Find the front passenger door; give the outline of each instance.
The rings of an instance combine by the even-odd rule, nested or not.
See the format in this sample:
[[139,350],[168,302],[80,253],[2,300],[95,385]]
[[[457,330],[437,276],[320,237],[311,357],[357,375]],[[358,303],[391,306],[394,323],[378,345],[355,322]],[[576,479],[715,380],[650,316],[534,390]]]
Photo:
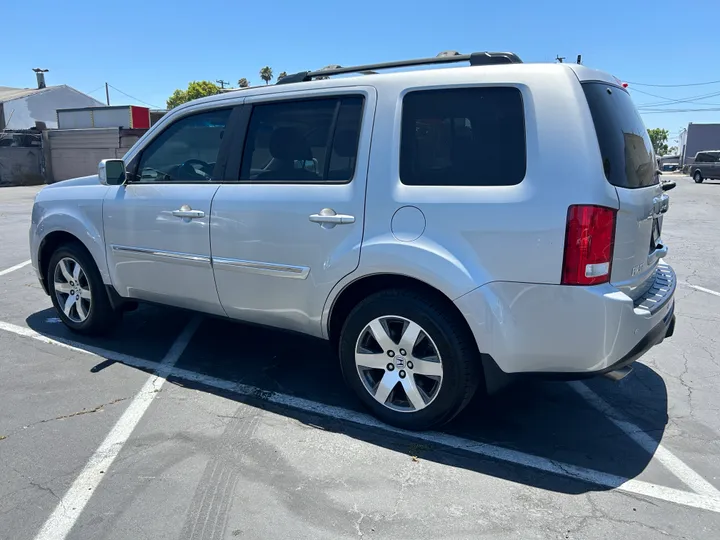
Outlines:
[[224,316],[215,287],[210,255],[210,216],[212,200],[222,178],[223,166],[218,164],[228,138],[224,138],[233,109],[225,107],[188,114],[171,123],[144,147],[128,166],[128,184],[111,188],[105,198],[103,211],[107,260],[113,284],[121,296],[157,302]]

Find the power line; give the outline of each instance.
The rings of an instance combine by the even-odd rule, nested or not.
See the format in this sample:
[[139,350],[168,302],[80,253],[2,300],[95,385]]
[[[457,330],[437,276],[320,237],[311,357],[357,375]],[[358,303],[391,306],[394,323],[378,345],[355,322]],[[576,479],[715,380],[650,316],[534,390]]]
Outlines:
[[108,84],[110,87],[124,95],[132,99],[149,106],[158,109],[163,108],[156,105],[151,104],[133,96],[132,96],[117,88],[112,85]]
[[704,108],[682,109],[656,109],[640,110],[639,112],[642,114],[662,114],[694,112],[720,112],[720,107],[715,107],[713,108]]
[[104,88],[105,86],[105,84],[104,84],[99,87],[91,91],[85,93],[89,95],[99,90]]
[[703,102],[704,103],[699,103],[702,100],[714,97],[720,96],[720,92],[715,92],[707,94],[675,99],[666,97],[636,89],[633,89],[634,92],[637,92],[664,100],[663,102],[656,102],[640,104],[639,103],[638,108],[643,108],[659,106],[681,103],[697,103],[702,105],[715,106],[720,104],[709,103]]
[[655,84],[641,83],[626,81],[631,85],[653,87],[658,87],[671,88],[684,87],[699,86],[715,84],[720,84],[720,80],[712,81],[695,83],[679,84]]

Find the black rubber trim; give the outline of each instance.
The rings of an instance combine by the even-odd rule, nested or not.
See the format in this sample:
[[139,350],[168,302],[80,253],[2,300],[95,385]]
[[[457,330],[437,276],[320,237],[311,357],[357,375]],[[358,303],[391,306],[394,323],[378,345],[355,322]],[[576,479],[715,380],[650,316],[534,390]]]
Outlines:
[[42,276],[37,278],[38,279],[45,294],[49,296],[50,295],[46,279]]

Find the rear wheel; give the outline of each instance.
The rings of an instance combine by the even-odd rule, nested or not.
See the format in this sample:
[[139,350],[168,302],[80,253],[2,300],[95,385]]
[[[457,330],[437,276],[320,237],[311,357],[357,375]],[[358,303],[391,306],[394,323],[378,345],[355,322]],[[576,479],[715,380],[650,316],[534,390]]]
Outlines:
[[112,308],[100,274],[91,256],[84,247],[76,243],[60,245],[50,258],[47,276],[50,295],[52,302],[64,324],[75,332],[92,335],[105,333],[113,327],[118,318],[118,313]]
[[696,184],[697,183],[701,183],[703,182],[703,178],[701,173],[699,170],[695,172],[693,177]]
[[347,384],[353,389],[364,404],[378,417],[385,422],[405,429],[422,430],[447,422],[460,412],[470,400],[478,385],[480,373],[480,361],[474,341],[462,320],[441,302],[410,291],[389,290],[374,294],[357,305],[349,315],[342,330],[339,349],[342,371]]

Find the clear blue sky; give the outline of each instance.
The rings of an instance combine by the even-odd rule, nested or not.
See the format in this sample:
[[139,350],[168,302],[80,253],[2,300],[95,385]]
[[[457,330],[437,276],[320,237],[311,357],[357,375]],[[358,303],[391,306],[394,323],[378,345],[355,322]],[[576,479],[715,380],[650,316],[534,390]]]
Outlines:
[[[34,67],[48,68],[47,84],[67,84],[104,101],[104,81],[141,101],[162,107],[174,89],[187,86],[188,81],[225,79],[234,85],[241,76],[260,84],[258,70],[268,64],[276,73],[320,68],[328,64],[348,65],[434,55],[447,48],[460,51],[511,50],[528,62],[553,61],[558,54],[572,61],[581,52],[584,64],[610,72],[622,80],[652,84],[683,84],[720,80],[720,40],[709,29],[716,28],[720,15],[717,1],[668,0],[538,1],[367,0],[346,3],[328,0],[247,1],[128,0],[106,3],[95,0],[4,0],[2,34],[5,47],[0,62],[0,86],[32,87],[35,83]],[[715,93],[719,95],[696,103],[677,103],[660,108],[681,109],[720,106],[720,84],[674,88],[629,85],[638,105],[664,101],[638,92],[642,90],[671,100]],[[647,127],[665,127],[671,131],[671,140],[687,122],[720,122],[720,111],[643,114]],[[112,104],[139,103],[112,88]],[[699,34],[691,30],[697,22],[706,29]]]

